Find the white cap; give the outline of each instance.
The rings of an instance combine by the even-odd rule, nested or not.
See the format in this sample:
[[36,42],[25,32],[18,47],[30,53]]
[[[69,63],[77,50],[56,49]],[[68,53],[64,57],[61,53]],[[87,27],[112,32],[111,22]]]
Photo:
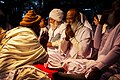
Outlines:
[[49,13],[49,17],[57,21],[62,21],[64,14],[64,12],[60,9],[54,9]]

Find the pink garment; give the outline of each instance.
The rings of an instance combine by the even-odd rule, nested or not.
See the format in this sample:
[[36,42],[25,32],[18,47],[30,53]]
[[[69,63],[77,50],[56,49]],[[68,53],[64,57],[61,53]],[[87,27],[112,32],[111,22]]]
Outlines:
[[105,43],[103,47],[104,48],[100,48],[98,56],[98,61],[101,61],[102,64],[98,64],[97,67],[101,68],[107,65],[110,65],[116,62],[116,63],[120,64],[119,53],[120,55],[120,22],[109,34]]

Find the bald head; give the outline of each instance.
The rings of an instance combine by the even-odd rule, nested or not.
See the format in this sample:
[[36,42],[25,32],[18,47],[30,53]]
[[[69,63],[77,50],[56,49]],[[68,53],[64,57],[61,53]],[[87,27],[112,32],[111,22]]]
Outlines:
[[67,12],[66,19],[67,24],[68,23],[72,23],[76,21],[76,17],[80,16],[79,15],[79,12],[75,9],[71,9]]

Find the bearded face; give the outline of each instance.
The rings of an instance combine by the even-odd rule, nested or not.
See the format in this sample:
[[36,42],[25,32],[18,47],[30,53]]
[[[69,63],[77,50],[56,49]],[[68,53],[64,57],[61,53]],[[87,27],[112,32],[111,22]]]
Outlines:
[[74,11],[68,11],[67,14],[66,18],[66,22],[70,24],[71,25],[71,29],[72,29],[74,33],[75,31],[76,30],[78,21],[76,19],[76,15],[75,17],[76,12]]
[[50,18],[49,22],[50,26],[53,30],[56,29],[59,24],[58,22]]
[[75,32],[77,28],[77,24],[79,23],[75,22],[73,23],[71,23],[71,28],[73,31],[74,32]]

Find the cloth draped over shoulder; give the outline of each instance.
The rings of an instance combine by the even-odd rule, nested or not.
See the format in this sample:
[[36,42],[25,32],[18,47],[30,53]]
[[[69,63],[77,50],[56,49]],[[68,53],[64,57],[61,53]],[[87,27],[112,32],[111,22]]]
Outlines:
[[3,78],[3,74],[7,74],[7,73],[11,72],[11,71],[23,66],[24,65],[31,65],[36,62],[43,63],[47,61],[48,57],[48,55],[45,50],[39,43],[37,39],[37,37],[33,31],[29,28],[23,27],[20,26],[20,27],[15,28],[11,30],[6,33],[6,37],[2,40],[2,45],[0,47],[0,76],[2,75]]

